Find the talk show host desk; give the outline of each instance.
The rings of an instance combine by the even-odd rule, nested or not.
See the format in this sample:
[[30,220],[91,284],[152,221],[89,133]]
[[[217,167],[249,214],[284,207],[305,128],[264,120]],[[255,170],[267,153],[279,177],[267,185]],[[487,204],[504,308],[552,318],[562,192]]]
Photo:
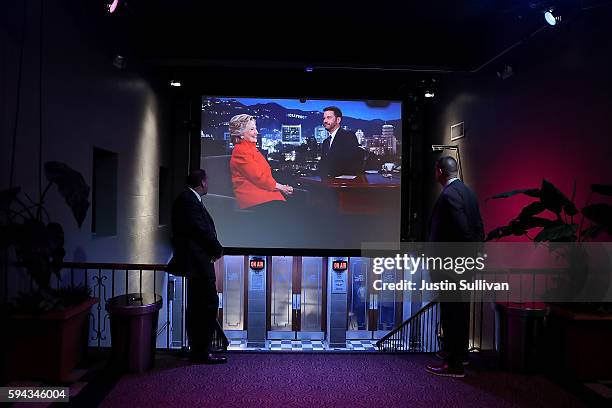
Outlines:
[[399,174],[393,174],[393,177],[384,177],[380,174],[363,174],[351,179],[344,179],[331,177],[322,179],[320,176],[301,177],[297,180],[299,187],[309,191],[309,204],[313,206],[335,209],[340,213],[349,214],[367,214],[372,215],[391,210],[399,211],[401,186]]

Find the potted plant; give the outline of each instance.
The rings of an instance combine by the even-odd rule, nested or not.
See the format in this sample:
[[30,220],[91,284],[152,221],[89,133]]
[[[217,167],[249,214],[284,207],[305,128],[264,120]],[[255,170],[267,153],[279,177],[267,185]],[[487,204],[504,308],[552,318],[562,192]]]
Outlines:
[[[550,372],[563,373],[571,377],[583,379],[594,378],[608,378],[612,373],[612,355],[609,351],[609,346],[612,342],[612,309],[609,302],[578,302],[584,298],[584,289],[589,273],[589,255],[585,243],[593,240],[603,233],[612,234],[612,205],[604,202],[590,203],[594,196],[612,196],[612,185],[593,184],[585,205],[580,211],[574,203],[575,185],[571,200],[550,182],[543,180],[540,188],[516,190],[495,195],[491,199],[501,199],[523,194],[536,199],[524,207],[507,225],[496,228],[488,233],[487,240],[497,240],[509,236],[523,236],[537,244],[548,243],[550,249],[557,257],[566,261],[566,273],[559,279],[553,293],[547,293],[555,302],[549,303],[550,311],[546,324],[547,328],[545,338],[549,366],[554,370]],[[536,227],[540,229],[537,233],[531,233]],[[541,217],[546,214],[553,217]]]
[[0,225],[0,245],[8,255],[8,248],[14,248],[16,261],[15,270],[24,270],[31,280],[32,292],[20,293],[13,303],[4,306],[6,342],[5,346],[7,377],[50,380],[60,380],[66,377],[84,356],[87,347],[90,309],[96,302],[87,286],[51,288],[51,278],[54,274],[59,281],[65,253],[63,227],[58,223],[52,222],[44,204],[46,195],[52,186],[56,186],[70,208],[78,226],[82,225],[89,207],[89,188],[81,174],[64,164],[57,162],[47,162],[44,167],[48,184],[36,202],[17,187],[0,192],[0,209],[5,213]]

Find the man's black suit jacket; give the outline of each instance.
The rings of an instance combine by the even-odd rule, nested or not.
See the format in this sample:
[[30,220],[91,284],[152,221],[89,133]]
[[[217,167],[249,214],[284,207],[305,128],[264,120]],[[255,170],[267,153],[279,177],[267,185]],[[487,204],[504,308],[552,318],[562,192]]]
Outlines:
[[336,176],[346,174],[351,175],[360,174],[362,171],[364,151],[360,149],[355,133],[339,128],[334,136],[334,140],[330,147],[331,137],[326,138],[322,145],[322,154],[319,167],[321,175]]
[[429,242],[480,242],[484,241],[484,229],[476,195],[461,180],[457,179],[444,188],[435,204],[430,222],[430,227]]
[[217,238],[214,223],[206,209],[191,190],[187,189],[181,193],[173,203],[171,220],[172,226],[172,244],[174,253],[169,265],[169,271],[175,275],[190,277],[208,277],[214,279],[215,274],[213,261],[219,258],[222,254],[222,247]]

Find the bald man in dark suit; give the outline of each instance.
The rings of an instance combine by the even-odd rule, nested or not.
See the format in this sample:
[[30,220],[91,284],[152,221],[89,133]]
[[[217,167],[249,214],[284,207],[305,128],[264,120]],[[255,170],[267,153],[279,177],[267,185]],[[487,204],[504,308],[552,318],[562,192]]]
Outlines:
[[[457,178],[458,169],[456,160],[449,156],[438,159],[435,169],[437,181],[444,187],[434,206],[430,223],[429,241],[453,243],[478,242],[484,241],[484,229],[477,198],[473,191]],[[464,377],[464,364],[467,360],[469,336],[470,306],[469,302],[460,301],[452,302],[440,301],[440,318],[443,334],[443,346],[441,355],[444,359],[444,363],[438,366],[432,365],[427,366],[426,370],[435,375],[451,377]],[[467,277],[452,272],[444,278],[456,281],[460,278],[464,279]]]

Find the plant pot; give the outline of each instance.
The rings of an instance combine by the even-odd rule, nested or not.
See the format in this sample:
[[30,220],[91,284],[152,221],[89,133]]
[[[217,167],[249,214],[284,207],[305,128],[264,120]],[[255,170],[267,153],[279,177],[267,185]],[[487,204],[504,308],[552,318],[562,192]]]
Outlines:
[[11,380],[20,379],[54,381],[60,381],[65,380],[77,364],[85,357],[88,345],[89,325],[89,315],[91,306],[98,303],[98,299],[92,298],[80,304],[64,310],[35,315],[25,314],[8,316],[6,347],[6,377]]
[[549,363],[555,375],[577,380],[585,380],[608,379],[612,378],[612,353],[610,349],[612,342],[612,313],[598,312],[590,312],[571,308],[571,306],[552,305],[549,320],[549,340],[550,348]]
[[513,303],[497,302],[496,307],[499,325],[498,330],[500,362],[504,368],[512,372],[529,373],[539,372],[542,367],[544,344],[545,320],[549,310],[545,304],[536,302],[520,303]]
[[131,293],[114,297],[106,302],[106,308],[110,316],[111,340],[112,346],[111,365],[120,372],[141,373],[153,367],[156,348],[157,328],[159,311],[163,306],[162,296],[151,293]]

